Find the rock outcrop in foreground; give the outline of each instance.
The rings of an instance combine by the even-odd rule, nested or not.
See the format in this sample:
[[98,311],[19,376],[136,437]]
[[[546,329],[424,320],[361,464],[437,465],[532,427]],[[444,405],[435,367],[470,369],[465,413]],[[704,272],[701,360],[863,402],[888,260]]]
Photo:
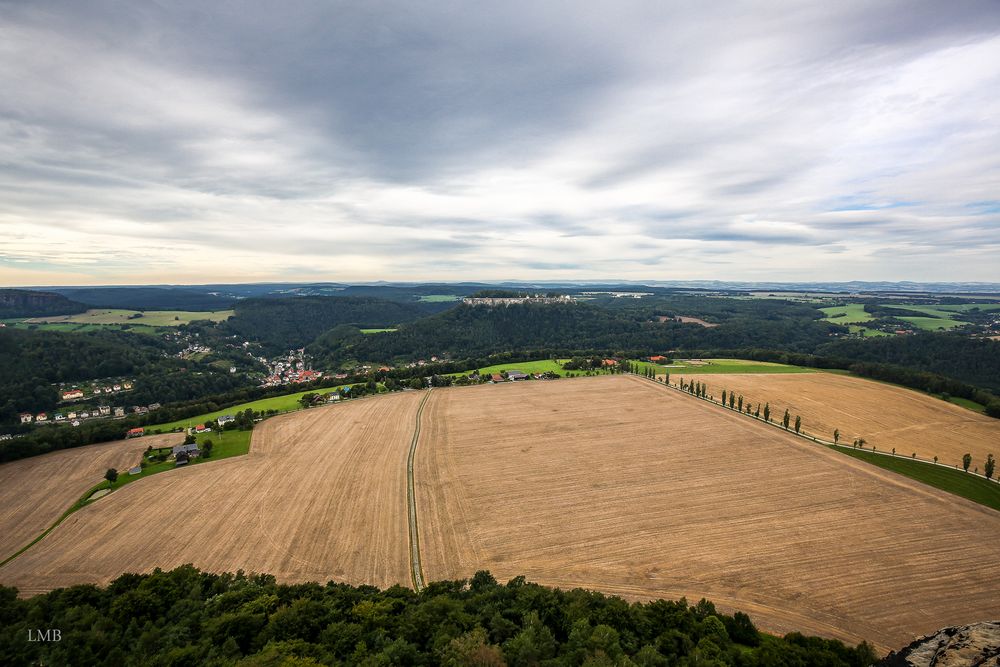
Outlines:
[[884,667],[1000,667],[1000,621],[990,621],[955,627],[944,628],[936,633],[919,639],[897,652],[890,653],[880,664]]

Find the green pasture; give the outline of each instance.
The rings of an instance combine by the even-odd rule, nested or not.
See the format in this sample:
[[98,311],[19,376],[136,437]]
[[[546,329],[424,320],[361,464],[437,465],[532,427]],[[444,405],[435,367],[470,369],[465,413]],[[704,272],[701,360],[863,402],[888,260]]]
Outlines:
[[[554,360],[549,359],[545,360],[508,362],[450,374],[448,375],[455,376],[467,375],[478,369],[481,374],[490,374],[516,370],[529,374],[536,373],[553,372],[561,375],[567,372],[562,367],[560,361],[564,362],[569,360]],[[584,372],[582,371],[568,371],[571,372]]]
[[900,474],[934,487],[968,499],[1000,511],[1000,484],[984,480],[980,477],[967,473],[962,470],[918,461],[912,459],[884,455],[862,450],[833,447],[837,451]]
[[962,313],[977,309],[981,311],[993,311],[1000,310],[1000,303],[970,303],[966,304],[949,304],[933,306],[937,309],[948,312],[958,312]]
[[844,325],[861,323],[870,321],[875,318],[864,310],[864,304],[856,303],[841,306],[825,307],[820,309],[825,315],[824,320],[834,323]]
[[222,322],[234,314],[234,310],[216,311],[140,311],[121,309],[92,309],[82,313],[71,315],[27,319],[22,323],[43,325],[48,328],[54,325],[125,325],[155,327],[171,327],[190,323],[197,320],[209,320],[213,322]]
[[420,296],[418,300],[422,302],[452,302],[462,300],[461,296],[441,294],[435,294],[433,295],[426,295]]
[[145,428],[147,433],[164,432],[169,432],[176,429],[205,424],[225,415],[231,415],[251,409],[257,412],[266,412],[271,409],[281,413],[302,408],[299,399],[307,393],[329,393],[348,385],[341,385],[336,387],[322,388],[316,388],[278,396],[271,397],[232,406],[219,410],[168,423],[153,425]]
[[922,330],[933,331],[941,329],[950,329],[962,326],[966,323],[960,321],[931,317],[923,317],[915,316],[913,317],[900,317],[899,319],[903,320],[909,323],[914,327]]
[[643,361],[635,362],[643,369],[653,366],[658,374],[667,373],[674,375],[709,374],[756,374],[779,373],[802,373],[815,372],[815,369],[769,362],[734,359],[702,359],[705,365],[692,364],[690,360],[674,360],[672,364],[668,366]]
[[849,331],[852,334],[856,334],[865,337],[879,337],[892,336],[893,334],[876,329],[874,329],[858,325],[848,325]]
[[985,413],[985,406],[973,400],[959,397],[950,397],[946,400],[954,404],[982,414]]

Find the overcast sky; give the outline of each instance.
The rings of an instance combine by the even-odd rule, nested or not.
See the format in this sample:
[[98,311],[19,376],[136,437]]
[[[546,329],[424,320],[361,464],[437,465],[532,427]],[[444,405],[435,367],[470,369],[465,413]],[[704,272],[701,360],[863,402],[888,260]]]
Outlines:
[[1000,281],[1000,3],[951,1],[717,2],[277,2],[0,1],[0,285],[329,280],[655,279]]

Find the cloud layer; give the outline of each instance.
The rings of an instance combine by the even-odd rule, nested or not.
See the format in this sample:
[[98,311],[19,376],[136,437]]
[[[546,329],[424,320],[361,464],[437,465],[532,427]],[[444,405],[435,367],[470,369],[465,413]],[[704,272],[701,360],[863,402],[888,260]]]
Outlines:
[[1000,10],[994,2],[764,3],[265,3],[64,3],[37,0],[0,4],[0,284],[144,283],[273,280],[671,279],[1000,281]]

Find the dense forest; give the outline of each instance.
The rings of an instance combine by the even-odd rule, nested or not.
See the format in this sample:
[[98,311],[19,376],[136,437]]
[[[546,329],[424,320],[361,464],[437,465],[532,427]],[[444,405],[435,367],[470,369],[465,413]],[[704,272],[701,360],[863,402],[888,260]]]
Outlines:
[[857,361],[890,364],[932,372],[957,378],[996,391],[1000,391],[1000,344],[995,341],[973,338],[957,334],[924,332],[916,335],[867,339],[844,339],[818,347],[817,353],[825,355],[847,358]]
[[364,328],[386,327],[414,320],[445,308],[448,304],[415,302],[407,303],[371,297],[309,297],[247,299],[237,302],[234,316],[224,324],[223,328],[247,339],[258,342],[274,352],[302,347],[310,343],[323,333],[339,325],[349,324]]
[[69,298],[87,304],[93,308],[109,308],[139,310],[174,310],[203,311],[226,310],[232,307],[234,298],[208,293],[202,290],[173,287],[59,287],[51,290]]
[[[104,587],[80,585],[18,600],[15,589],[0,587],[0,663],[12,666],[44,664],[87,666],[287,665],[388,665],[509,666],[698,665],[868,667],[878,658],[868,644],[849,647],[840,642],[792,633],[780,638],[759,632],[745,613],[721,614],[708,600],[689,605],[685,600],[636,603],[579,589],[565,591],[532,584],[520,576],[500,585],[488,572],[479,572],[470,580],[432,583],[419,594],[399,586],[386,589],[335,583],[278,585],[272,575],[212,574],[187,566],[145,575],[125,574]],[[29,641],[29,631],[59,629],[60,641]]]
[[640,310],[612,309],[581,303],[559,304],[537,304],[525,303],[496,308],[461,305],[441,313],[402,325],[397,332],[355,339],[319,339],[307,349],[325,365],[335,367],[349,359],[364,361],[400,361],[434,354],[459,358],[522,349],[554,348],[576,350],[639,350],[648,352],[709,347],[765,347],[807,352],[828,340],[836,326],[816,320],[812,309],[784,317],[755,317],[740,311],[730,313],[724,323],[712,328],[655,319],[654,313],[663,309],[655,306]]
[[56,293],[28,290],[6,289],[0,289],[0,319],[8,319],[28,317],[40,317],[75,314],[83,312],[88,308],[84,304],[68,299],[64,296]]

